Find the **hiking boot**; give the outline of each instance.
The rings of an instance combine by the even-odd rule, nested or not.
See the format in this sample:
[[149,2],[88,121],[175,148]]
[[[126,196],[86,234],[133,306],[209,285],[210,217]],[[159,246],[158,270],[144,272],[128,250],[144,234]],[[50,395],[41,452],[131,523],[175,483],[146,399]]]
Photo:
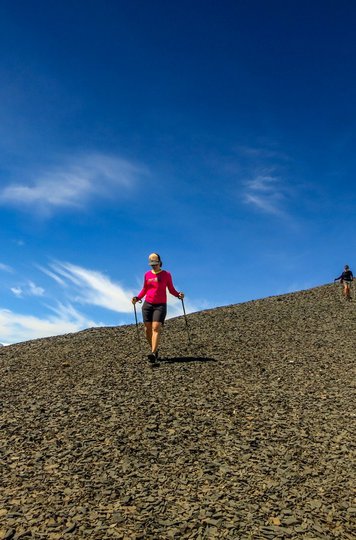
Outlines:
[[147,355],[147,357],[149,361],[149,362],[154,363],[156,362],[156,355],[155,353],[151,353]]

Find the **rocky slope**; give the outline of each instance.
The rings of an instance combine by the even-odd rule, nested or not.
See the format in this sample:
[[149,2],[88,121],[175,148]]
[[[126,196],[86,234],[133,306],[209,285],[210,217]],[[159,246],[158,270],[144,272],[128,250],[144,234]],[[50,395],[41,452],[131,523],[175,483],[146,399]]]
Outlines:
[[328,285],[310,290],[196,313],[188,316],[192,345],[188,345],[184,316],[166,321],[161,353],[168,358],[154,369],[139,354],[135,326],[90,329],[76,334],[32,341],[0,349],[0,538],[67,539],[252,539],[295,538],[306,540],[325,539],[355,539],[355,408],[354,377],[356,334],[356,302],[343,302],[338,286]]

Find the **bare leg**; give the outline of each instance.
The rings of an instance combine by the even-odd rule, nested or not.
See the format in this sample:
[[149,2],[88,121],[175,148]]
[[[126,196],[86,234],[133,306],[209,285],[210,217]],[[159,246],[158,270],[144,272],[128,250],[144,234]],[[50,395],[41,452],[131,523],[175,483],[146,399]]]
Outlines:
[[153,322],[152,325],[152,352],[155,354],[159,346],[160,335],[162,330],[162,323],[158,322]]
[[152,349],[152,323],[150,322],[146,323],[145,324],[145,332],[146,338],[148,342],[151,349]]
[[350,288],[348,284],[344,284],[344,292],[345,298],[349,300],[350,298]]

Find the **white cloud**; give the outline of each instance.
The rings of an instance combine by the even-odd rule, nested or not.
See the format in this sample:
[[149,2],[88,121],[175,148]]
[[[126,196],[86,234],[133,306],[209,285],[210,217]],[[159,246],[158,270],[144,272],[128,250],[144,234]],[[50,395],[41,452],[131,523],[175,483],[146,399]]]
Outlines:
[[238,145],[236,148],[237,152],[241,155],[252,159],[267,160],[271,159],[275,160],[290,161],[290,157],[278,148],[274,148],[269,146],[256,146]]
[[43,214],[49,214],[61,208],[72,208],[76,209],[85,207],[91,200],[99,198],[120,198],[127,194],[136,183],[139,175],[145,173],[142,168],[125,160],[100,154],[92,154],[68,160],[62,165],[40,173],[34,181],[30,182],[9,184],[0,190],[0,204],[20,207],[39,211]]
[[281,215],[285,213],[282,208],[282,204],[285,200],[285,196],[279,179],[269,174],[260,174],[253,179],[245,182],[245,188],[244,199],[245,203],[252,205],[265,212],[276,215]]
[[[56,262],[51,265],[51,272],[46,269],[41,269],[49,276],[66,288],[71,300],[84,304],[89,304],[99,306],[120,313],[132,313],[132,309],[131,299],[135,294],[131,289],[126,289],[119,284],[113,282],[110,278],[95,270],[90,270],[70,263]],[[169,307],[168,312],[169,317],[175,317],[183,314],[181,301],[168,294],[167,297]],[[197,307],[185,299],[185,307],[187,313],[203,308]]]
[[[1,343],[5,345],[40,338],[77,332],[86,328],[104,326],[102,322],[95,321],[88,318],[75,309],[71,304],[64,305],[60,303],[55,307],[49,307],[51,314],[44,317],[38,317],[30,315],[26,315],[6,309],[0,309],[0,337]],[[175,299],[170,299],[168,311],[169,318],[183,315],[182,306],[181,302]],[[185,300],[186,314],[198,310]],[[129,310],[132,312],[132,305]]]
[[14,287],[10,289],[13,294],[19,298],[21,298],[25,296],[43,296],[45,292],[45,290],[41,287],[37,286],[34,282],[30,281],[25,285]]
[[[168,308],[167,313],[167,318],[171,318],[181,316],[184,314],[182,302],[178,298],[174,297],[167,293],[167,304]],[[207,308],[207,303],[203,302],[198,306],[192,303],[189,299],[185,298],[184,301],[184,307],[187,314],[201,310]]]
[[[75,332],[93,326],[102,326],[103,322],[97,323],[75,309],[74,304],[79,303],[83,305],[98,306],[122,315],[126,319],[123,323],[127,324],[127,318],[133,322],[133,308],[131,302],[134,292],[121,286],[99,271],[87,269],[67,262],[53,262],[49,268],[37,266],[41,271],[52,279],[60,288],[55,305],[42,304],[41,311],[46,314],[39,316],[23,314],[6,309],[0,309],[0,343],[13,343],[43,337]],[[25,299],[29,297],[40,299],[45,297],[53,299],[55,293],[46,287],[47,291],[30,280],[25,283],[11,289],[16,296]],[[168,318],[184,315],[181,301],[168,294]],[[203,308],[194,306],[186,299],[185,304],[186,314]],[[62,302],[57,301],[62,295]]]
[[260,175],[258,176],[252,180],[246,182],[246,184],[249,190],[253,191],[258,192],[270,193],[274,188],[276,184],[276,180],[277,179],[272,176],[268,175]]
[[68,293],[72,298],[75,294],[75,301],[84,304],[89,304],[99,306],[117,312],[124,313],[128,313],[132,311],[132,306],[130,301],[133,295],[133,291],[124,288],[120,285],[112,281],[105,275],[97,271],[88,269],[68,263],[55,262],[51,266],[51,271],[45,271],[51,277],[58,283],[69,288]]
[[13,294],[17,297],[22,297],[23,295],[23,291],[21,287],[13,287],[10,289]]
[[101,325],[86,318],[70,305],[66,306],[61,304],[56,308],[51,308],[54,314],[45,318],[41,318],[29,315],[25,315],[4,309],[0,310],[0,338],[3,343],[15,343],[28,340],[62,334],[76,332],[85,328]]
[[31,296],[43,296],[45,292],[45,291],[43,288],[36,285],[31,281],[30,280],[29,285],[28,294]]
[[50,271],[50,270],[39,265],[38,264],[37,268],[50,277],[60,285],[64,287],[67,286],[64,280],[57,275],[53,272]]
[[281,211],[278,206],[278,202],[277,198],[273,197],[249,194],[246,194],[245,201],[246,203],[251,204],[264,211],[265,212],[273,214],[281,214]]
[[11,272],[12,274],[13,270],[10,266],[9,266],[3,263],[0,263],[0,271]]
[[[133,308],[130,300],[134,294],[132,290],[126,289],[99,271],[87,269],[70,263],[54,262],[48,268],[37,266],[41,271],[52,279],[60,286],[68,300],[68,307],[63,306],[64,301],[59,304],[59,308],[47,305],[46,308],[51,310],[52,314],[50,317],[39,317],[24,315],[7,310],[0,311],[0,341],[4,343],[14,342],[77,331],[90,326],[102,326],[90,320],[75,310],[72,303],[79,303],[83,305],[99,306],[117,313],[133,315]],[[32,280],[20,286],[12,287],[12,291],[18,298],[33,297],[43,297],[46,291]],[[172,317],[176,312],[174,306],[170,312]],[[53,290],[50,295],[46,294],[48,298],[54,295]]]

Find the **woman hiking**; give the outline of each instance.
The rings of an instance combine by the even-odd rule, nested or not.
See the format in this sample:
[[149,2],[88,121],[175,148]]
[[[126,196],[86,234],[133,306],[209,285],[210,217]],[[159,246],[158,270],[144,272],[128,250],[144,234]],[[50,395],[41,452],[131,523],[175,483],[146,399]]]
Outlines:
[[176,290],[173,284],[172,277],[168,271],[162,270],[162,261],[158,253],[150,253],[148,263],[152,270],[145,273],[143,287],[137,296],[132,298],[132,303],[134,304],[143,298],[146,297],[142,307],[143,320],[145,327],[146,338],[151,348],[151,352],[148,356],[149,361],[153,363],[158,362],[158,349],[160,336],[167,312],[167,288],[172,295],[180,299],[184,299],[184,293]]
[[334,282],[339,280],[342,285],[343,283],[343,293],[345,297],[346,300],[351,300],[350,290],[351,284],[353,280],[353,274],[348,265],[345,265],[344,270],[340,276],[334,279]]

